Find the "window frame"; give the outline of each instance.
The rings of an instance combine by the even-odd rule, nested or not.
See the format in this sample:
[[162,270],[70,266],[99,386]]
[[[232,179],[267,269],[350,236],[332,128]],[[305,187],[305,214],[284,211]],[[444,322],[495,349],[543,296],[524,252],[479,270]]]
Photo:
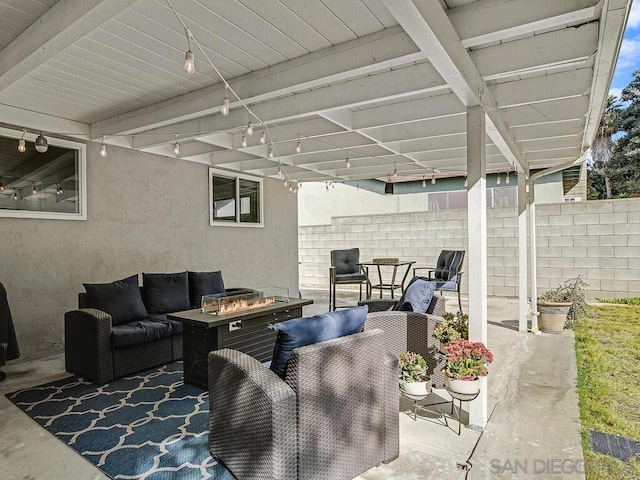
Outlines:
[[[209,167],[209,222],[210,226],[221,227],[235,227],[264,228],[264,185],[262,177],[226,170]],[[214,177],[219,177],[227,179],[233,179],[235,184],[235,221],[225,220],[216,220],[214,217],[213,196],[214,192],[213,181]],[[258,184],[259,192],[258,201],[259,203],[258,208],[259,222],[249,222],[241,220],[241,211],[240,180],[246,180],[254,182]]]
[[[87,220],[87,184],[86,151],[86,144],[53,137],[49,135],[45,135],[49,145],[66,148],[77,151],[78,159],[78,213],[47,212],[41,211],[17,210],[8,210],[0,209],[0,218],[18,218],[37,219],[60,220]],[[22,131],[18,131],[0,127],[0,135],[10,138],[16,139],[16,149],[18,141],[23,135]],[[36,141],[37,133],[25,133],[24,139],[32,143]]]

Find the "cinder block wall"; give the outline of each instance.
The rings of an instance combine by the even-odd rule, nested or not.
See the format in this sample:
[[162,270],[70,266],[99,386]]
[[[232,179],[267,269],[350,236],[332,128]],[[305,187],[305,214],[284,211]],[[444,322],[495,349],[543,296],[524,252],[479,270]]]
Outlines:
[[[568,279],[580,275],[590,285],[589,298],[640,296],[640,199],[611,200],[540,205],[536,207],[537,227],[538,285],[541,290],[553,287]],[[415,260],[417,265],[433,266],[441,249],[467,249],[467,210],[419,212],[333,218],[331,225],[299,226],[300,284],[302,288],[314,288],[327,289],[331,250],[360,247],[362,261],[381,256]],[[488,241],[488,294],[492,296],[517,296],[518,233],[516,208],[488,209],[487,229]],[[391,267],[383,267],[383,272],[391,272]],[[390,273],[385,275],[385,281],[389,280]],[[466,284],[462,292],[467,293]]]

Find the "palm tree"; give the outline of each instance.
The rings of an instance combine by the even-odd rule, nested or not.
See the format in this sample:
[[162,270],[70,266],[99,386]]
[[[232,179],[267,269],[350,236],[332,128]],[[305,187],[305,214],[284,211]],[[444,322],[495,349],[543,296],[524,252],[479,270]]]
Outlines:
[[617,97],[613,95],[609,95],[602,115],[600,121],[598,131],[594,140],[591,146],[591,155],[594,168],[600,176],[604,177],[606,192],[606,196],[609,200],[612,196],[611,183],[606,171],[606,163],[612,158],[615,143],[612,137],[619,130],[618,123],[620,108]]

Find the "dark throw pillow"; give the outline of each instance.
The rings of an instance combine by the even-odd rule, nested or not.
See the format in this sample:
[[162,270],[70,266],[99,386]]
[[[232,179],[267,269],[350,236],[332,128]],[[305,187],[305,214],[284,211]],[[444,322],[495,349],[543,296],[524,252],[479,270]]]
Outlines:
[[180,311],[190,309],[187,271],[178,273],[143,273],[143,297],[144,303],[149,314],[160,314]]
[[147,312],[140,293],[138,279],[138,275],[136,274],[131,276],[111,283],[101,284],[83,284],[87,293],[87,297],[86,302],[87,308],[94,308],[108,313],[112,318],[112,325],[118,325],[129,322],[143,319],[147,317]]
[[188,271],[189,296],[191,308],[201,308],[201,296],[226,293],[225,287],[222,276],[221,271],[203,272],[196,272]]
[[437,284],[420,277],[414,277],[405,290],[402,296],[393,309],[397,311],[409,311],[419,313],[426,313],[432,300]]
[[270,368],[274,372],[284,379],[288,362],[290,360],[293,349],[304,346],[348,335],[362,331],[368,312],[368,306],[360,306],[342,310],[320,314],[313,317],[294,319],[269,326],[278,332]]

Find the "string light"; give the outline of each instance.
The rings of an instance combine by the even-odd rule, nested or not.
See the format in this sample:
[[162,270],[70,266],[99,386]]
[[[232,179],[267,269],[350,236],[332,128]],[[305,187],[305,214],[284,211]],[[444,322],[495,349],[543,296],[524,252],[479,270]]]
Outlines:
[[496,185],[500,185],[501,183],[501,174],[499,171],[496,181]]
[[350,168],[351,166],[351,162],[349,157],[347,154],[346,161],[346,168]]
[[423,175],[422,183],[422,187],[425,188],[426,188],[426,180]]
[[395,162],[394,163],[394,167],[393,176],[394,180],[397,180],[398,176],[397,171],[397,166]]
[[26,133],[26,130],[23,130],[23,132],[22,136],[19,140],[17,150],[19,151],[18,152],[22,153],[26,152],[26,142],[24,138]]
[[188,45],[188,49],[185,55],[184,68],[185,72],[190,75],[195,72],[195,57],[191,49],[190,43],[191,33],[185,25],[185,34],[187,38]]
[[466,189],[468,186],[468,180],[467,175],[465,175],[464,186]]
[[246,128],[246,133],[250,136],[252,136],[254,132],[253,125],[254,124],[250,121],[249,121]]
[[13,199],[17,201],[18,199],[17,193],[17,189],[15,189],[14,192]]
[[278,170],[278,174],[279,176],[283,176],[283,172],[282,167],[279,163]]
[[107,149],[105,144],[104,143],[105,137],[103,134],[100,150],[100,154],[102,157],[106,157],[107,155]]
[[228,86],[229,85],[225,83],[225,96],[222,103],[221,110],[221,115],[226,116],[229,114],[229,100],[227,94]]
[[32,184],[32,193],[35,195],[37,192],[37,190],[35,181],[33,181]]
[[180,145],[177,140],[178,135],[176,133],[175,138],[175,142],[174,146],[173,151],[176,156],[179,156],[180,152]]
[[266,132],[262,132],[260,138],[260,142],[261,144],[265,144],[266,142]]
[[241,144],[243,148],[244,147],[246,148],[248,144],[247,143],[247,139],[243,129]]
[[39,136],[36,138],[35,145],[35,149],[40,153],[45,153],[48,149],[48,143],[42,132],[41,132]]
[[0,191],[4,191],[4,185],[0,177]]
[[436,184],[436,179],[435,174],[432,174],[431,183],[432,184]]
[[274,158],[274,154],[272,146],[270,146],[268,152],[268,158],[270,158],[270,159]]
[[58,195],[62,194],[62,190],[60,184],[57,184],[56,194]]
[[508,170],[506,173],[505,183],[508,184],[510,183],[510,179],[509,172]]
[[300,154],[302,151],[301,143],[300,139],[300,135],[298,135],[298,139],[295,150],[296,152],[296,153]]

